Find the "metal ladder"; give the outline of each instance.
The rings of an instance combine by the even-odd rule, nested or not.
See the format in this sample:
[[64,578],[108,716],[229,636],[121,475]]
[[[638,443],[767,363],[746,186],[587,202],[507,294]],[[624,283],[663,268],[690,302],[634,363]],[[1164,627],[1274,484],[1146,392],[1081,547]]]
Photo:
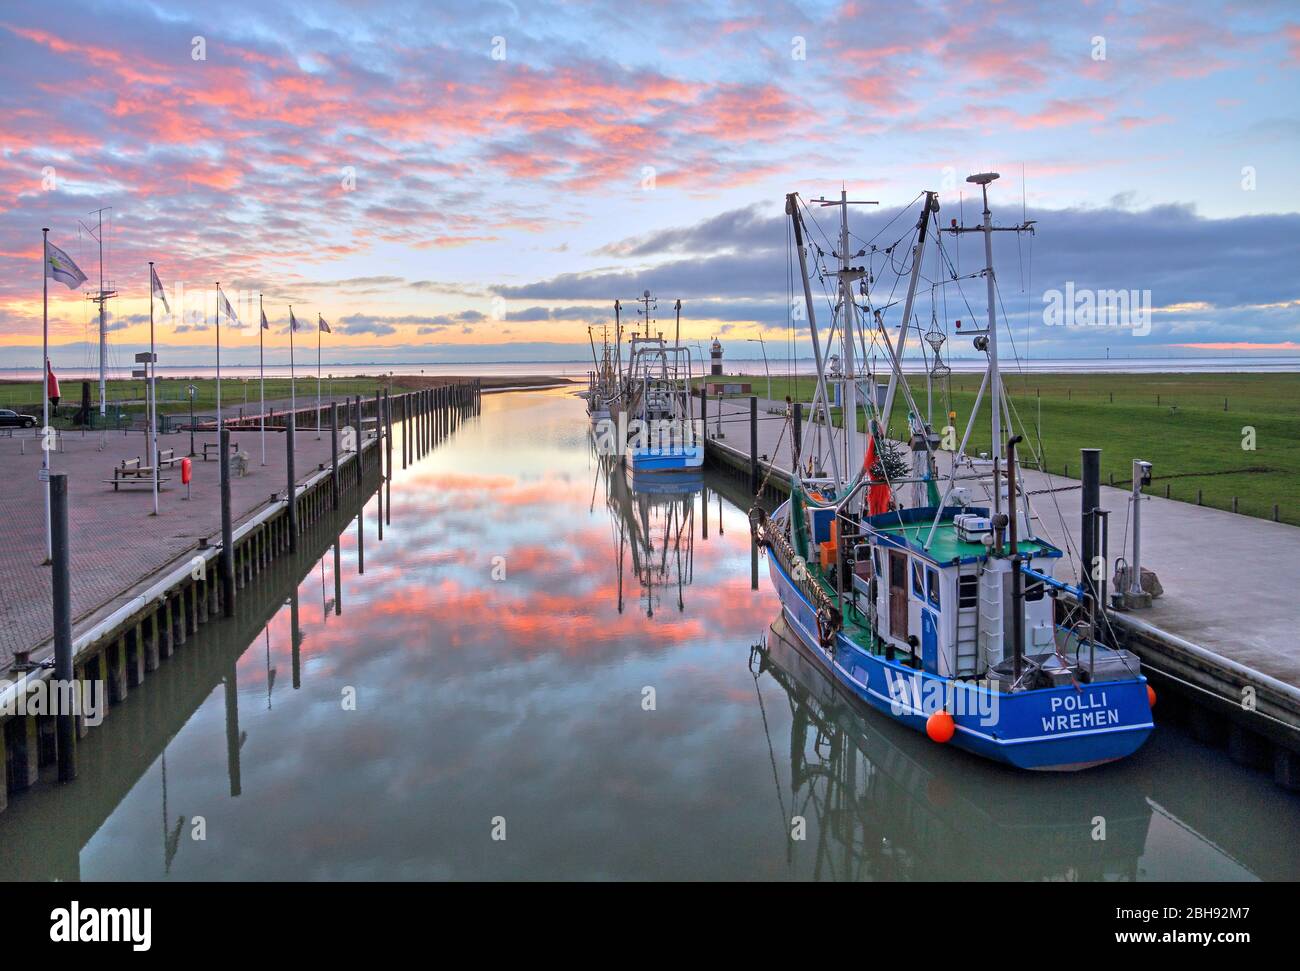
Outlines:
[[956,658],[956,677],[972,676],[978,673],[979,609],[978,588],[976,604],[970,607],[961,607],[961,577],[978,577],[977,571],[960,572],[957,589]]
[[991,666],[999,662],[1004,657],[1004,619],[1002,579],[1003,573],[985,570],[980,574],[978,611],[979,641],[984,657],[985,665]]

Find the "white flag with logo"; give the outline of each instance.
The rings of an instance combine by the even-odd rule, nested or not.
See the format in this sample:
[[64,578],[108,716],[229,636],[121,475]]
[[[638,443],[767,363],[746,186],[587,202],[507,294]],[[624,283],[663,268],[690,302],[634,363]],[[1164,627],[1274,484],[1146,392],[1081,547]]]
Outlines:
[[72,259],[61,249],[46,241],[45,276],[62,283],[70,289],[76,289],[88,279]]

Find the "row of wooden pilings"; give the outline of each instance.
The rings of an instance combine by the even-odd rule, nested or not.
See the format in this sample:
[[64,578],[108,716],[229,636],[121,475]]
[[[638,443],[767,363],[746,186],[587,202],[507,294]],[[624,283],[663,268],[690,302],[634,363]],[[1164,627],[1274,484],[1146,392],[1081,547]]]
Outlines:
[[[189,562],[168,568],[135,610],[70,638],[60,659],[58,612],[59,582],[55,582],[55,669],[36,664],[10,688],[31,698],[42,689],[37,682],[59,678],[60,665],[70,671],[72,684],[95,692],[96,707],[105,714],[121,702],[210,619],[233,616],[237,594],[280,558],[296,554],[301,530],[332,518],[347,503],[370,496],[366,485],[378,476],[380,540],[386,518],[391,524],[391,480],[395,469],[394,438],[400,442],[402,469],[429,453],[469,416],[480,413],[482,384],[474,379],[394,395],[383,389],[372,398],[357,397],[330,403],[331,461],[300,482],[294,474],[294,421],[303,411],[276,416],[286,433],[288,473],[284,494],[234,529],[229,508],[229,447],[222,449],[223,503],[220,541],[214,545],[202,539]],[[0,788],[0,811],[7,808],[9,797],[40,782],[43,770],[60,781],[71,781],[77,774],[76,741],[88,734],[87,713],[33,713],[34,704],[19,706],[10,695],[0,735],[0,764],[5,765],[5,785]],[[230,428],[220,433],[225,444]]]

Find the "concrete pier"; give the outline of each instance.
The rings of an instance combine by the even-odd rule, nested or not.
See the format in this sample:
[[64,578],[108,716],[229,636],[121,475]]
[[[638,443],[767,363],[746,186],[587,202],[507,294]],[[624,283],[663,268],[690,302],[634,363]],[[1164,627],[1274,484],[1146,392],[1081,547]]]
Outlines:
[[[196,434],[192,484],[182,485],[180,463],[164,471],[158,516],[153,515],[149,478],[113,489],[113,470],[123,459],[148,458],[142,435],[65,433],[50,465],[67,476],[71,590],[73,674],[78,681],[100,683],[111,706],[120,704],[178,651],[203,623],[226,616],[234,593],[293,550],[288,501],[290,470],[294,470],[297,527],[305,529],[336,518],[335,482],[352,505],[383,483],[389,425],[381,420],[378,399],[356,401],[357,436],[336,453],[331,435],[316,439],[314,427],[289,438],[280,425],[263,467],[257,428],[226,429],[235,452],[247,454],[246,473],[228,479],[230,523],[223,546],[217,433]],[[0,811],[8,805],[8,796],[36,783],[40,768],[58,757],[52,717],[15,713],[16,699],[51,678],[52,671],[41,663],[52,654],[51,570],[46,562],[39,438],[0,440],[0,455],[14,475],[0,501],[0,693],[5,704],[0,714],[0,754],[9,784],[0,788]],[[477,412],[481,388],[477,380],[450,385],[448,428]],[[159,451],[174,449],[177,460],[188,452],[189,430],[159,437]],[[222,584],[218,560],[226,548],[234,578]],[[409,421],[391,430],[405,439],[416,431]],[[77,737],[88,733],[84,717],[77,718]],[[209,461],[203,462],[204,442],[210,443]],[[314,420],[314,407],[299,410]],[[401,412],[414,416],[414,405]]]
[[[1111,612],[1111,620],[1128,647],[1140,655],[1158,692],[1168,689],[1187,696],[1199,708],[1213,710],[1249,735],[1236,749],[1260,761],[1249,742],[1256,737],[1276,743],[1276,781],[1293,788],[1295,753],[1300,753],[1300,639],[1296,635],[1296,591],[1300,589],[1300,528],[1151,495],[1142,508],[1142,565],[1158,574],[1165,591],[1148,609]],[[1035,532],[1062,548],[1079,550],[1080,518],[1079,481],[1026,468],[1021,479],[1030,496]],[[706,453],[711,462],[750,476],[750,398],[713,399],[707,404]],[[759,479],[775,492],[788,493],[794,431],[783,402],[758,400]],[[1102,485],[1100,506],[1111,511],[1110,562],[1125,554],[1124,533],[1129,516],[1130,490]],[[1076,580],[1077,561],[1071,557],[1059,572],[1065,579]],[[947,475],[949,455],[940,453],[940,475]],[[799,432],[805,442],[814,429],[806,420]],[[902,486],[900,498],[910,505],[910,486]],[[969,482],[976,497],[984,493],[977,483]]]

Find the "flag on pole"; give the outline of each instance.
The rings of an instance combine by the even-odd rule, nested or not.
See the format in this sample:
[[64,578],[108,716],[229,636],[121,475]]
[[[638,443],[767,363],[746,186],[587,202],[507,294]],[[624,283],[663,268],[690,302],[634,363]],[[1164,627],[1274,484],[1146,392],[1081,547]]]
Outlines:
[[325,333],[332,333],[331,328],[321,315],[318,314],[318,323],[319,331]]
[[298,328],[298,324],[294,315],[290,307],[290,313],[291,331],[296,331]]
[[151,283],[153,295],[162,301],[166,314],[171,315],[169,303],[166,296],[164,288],[157,274],[155,269],[151,266]]
[[261,328],[265,330],[265,329],[269,329],[269,323],[265,314],[264,309],[261,312]]
[[56,246],[46,242],[46,263],[45,276],[62,283],[70,289],[76,289],[87,280],[86,276],[75,263],[66,253]]
[[237,328],[242,326],[237,315],[234,310],[224,292],[220,292],[220,310],[225,313],[228,319],[234,321],[234,324]]

